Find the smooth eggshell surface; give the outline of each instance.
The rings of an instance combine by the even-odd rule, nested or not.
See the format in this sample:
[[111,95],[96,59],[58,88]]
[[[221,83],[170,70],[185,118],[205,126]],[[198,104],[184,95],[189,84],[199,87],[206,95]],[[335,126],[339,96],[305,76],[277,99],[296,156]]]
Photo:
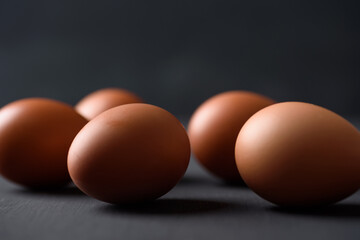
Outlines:
[[73,182],[84,192],[90,196],[105,202],[118,204],[139,202],[156,199],[171,190],[184,174],[187,168],[190,156],[190,143],[186,132],[183,126],[172,114],[161,108],[147,104],[134,103],[113,108],[101,114],[91,121],[79,132],[71,146],[68,157],[68,167]]
[[21,185],[34,188],[41,187],[49,187],[63,185],[69,182],[70,179],[67,168],[67,154],[71,143],[76,135],[88,121],[81,116],[70,106],[60,102],[48,99],[34,98],[30,98],[16,101],[5,106],[0,111],[0,174],[9,180]]
[[238,182],[242,181],[237,169],[235,162],[234,149],[237,136],[244,123],[255,113],[261,109],[274,103],[274,101],[264,96],[255,93],[243,91],[230,91],[216,95],[209,99],[199,106],[192,116],[189,123],[188,129],[192,150],[197,159],[200,164],[213,174],[227,181]]
[[111,108],[125,104],[134,103],[142,103],[143,101],[142,99],[133,93],[124,89],[114,88],[104,88],[106,89],[101,89],[94,92],[86,96],[76,104],[75,108],[81,115],[90,120],[92,119],[101,113]]
[[262,197],[276,204],[284,206],[310,206],[334,203],[354,193],[360,187],[360,133],[354,126],[338,115],[326,109],[312,104],[297,102],[284,102],[267,107],[252,116],[245,124],[241,130],[237,139],[235,151],[238,170],[249,187]]

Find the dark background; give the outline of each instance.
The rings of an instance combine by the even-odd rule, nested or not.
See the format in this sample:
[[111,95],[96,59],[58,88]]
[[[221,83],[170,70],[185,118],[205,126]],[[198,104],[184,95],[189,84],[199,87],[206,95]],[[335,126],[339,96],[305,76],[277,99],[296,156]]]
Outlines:
[[[345,116],[360,115],[360,1],[338,0],[319,1],[259,0],[185,0],[181,1],[135,0],[69,0],[0,0],[0,105],[25,97],[38,96],[54,98],[73,104],[85,95],[99,88],[114,86],[126,88],[137,93],[149,102],[163,107],[180,116],[188,116],[203,101],[214,94],[231,89],[244,89],[262,93],[279,101],[296,100],[311,102],[327,107]],[[279,208],[260,198],[248,188],[227,185],[207,173],[192,159],[184,179],[168,194],[148,205],[125,208],[106,204],[86,196],[72,186],[55,192],[36,192],[23,189],[0,178],[0,238],[8,240],[31,239],[124,239],[288,239],[360,239],[360,191],[336,205],[321,209],[295,211]],[[359,119],[355,125],[360,129]]]
[[359,1],[338,0],[318,1],[258,0],[250,1],[228,0],[193,0],[173,1],[123,0],[54,1],[2,0],[0,4],[0,85],[1,105],[20,98],[34,96],[50,97],[73,104],[86,94],[99,88],[113,86],[126,88],[140,95],[148,102],[161,106],[178,115],[189,115],[202,101],[216,93],[233,89],[244,89],[259,92],[280,101],[299,100],[319,104],[346,116],[360,114],[360,24]]

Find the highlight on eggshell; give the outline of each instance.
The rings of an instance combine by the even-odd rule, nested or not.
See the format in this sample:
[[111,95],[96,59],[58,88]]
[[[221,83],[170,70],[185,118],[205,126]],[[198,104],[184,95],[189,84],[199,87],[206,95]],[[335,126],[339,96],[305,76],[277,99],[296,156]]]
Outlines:
[[337,114],[322,107],[307,103],[299,102],[283,102],[266,107],[253,115],[243,126],[237,138],[235,150],[236,164],[243,179],[250,188],[261,197],[277,205],[291,207],[317,206],[331,204],[346,198],[356,191],[360,186],[360,132],[349,122]]
[[261,109],[275,103],[272,99],[256,93],[245,91],[228,91],[216,95],[208,99],[199,106],[190,118],[188,129],[189,136],[193,153],[200,164],[207,170],[214,175],[228,182],[242,182],[241,176],[238,172],[235,161],[234,150],[237,136],[244,123],[255,113]]
[[138,96],[136,94],[124,89],[118,88],[103,88],[89,94],[82,99],[75,105],[75,109],[83,116],[87,119],[91,120],[92,119],[101,113],[113,107],[119,106],[124,104],[135,103],[143,103],[144,101]]

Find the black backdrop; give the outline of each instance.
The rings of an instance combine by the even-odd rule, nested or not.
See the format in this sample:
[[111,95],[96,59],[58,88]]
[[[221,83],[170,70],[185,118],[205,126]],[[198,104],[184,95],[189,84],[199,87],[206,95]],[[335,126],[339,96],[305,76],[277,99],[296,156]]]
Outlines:
[[360,26],[359,1],[337,0],[320,1],[256,0],[251,1],[227,0],[185,0],[181,1],[121,0],[54,1],[46,0],[0,0],[0,105],[24,97],[37,96],[50,97],[73,104],[86,94],[98,88],[113,86],[126,88],[137,93],[149,102],[163,107],[176,114],[190,114],[203,100],[218,92],[233,89],[243,89],[255,91],[269,96],[279,101],[298,100],[316,103],[345,115],[360,114]]

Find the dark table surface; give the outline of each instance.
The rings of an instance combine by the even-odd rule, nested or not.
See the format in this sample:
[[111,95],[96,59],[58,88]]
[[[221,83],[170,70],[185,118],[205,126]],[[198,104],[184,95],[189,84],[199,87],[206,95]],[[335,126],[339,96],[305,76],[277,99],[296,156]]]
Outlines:
[[[339,203],[323,209],[307,211],[303,210],[286,210],[278,207],[262,199],[246,187],[228,185],[213,177],[197,165],[196,161],[192,158],[188,171],[182,181],[170,192],[154,202],[138,206],[124,208],[104,203],[86,196],[73,186],[54,192],[35,192],[27,190],[1,179],[0,180],[0,240],[21,239],[89,239],[237,239],[360,239],[360,191]],[[360,127],[359,120],[352,119],[356,127]]]

